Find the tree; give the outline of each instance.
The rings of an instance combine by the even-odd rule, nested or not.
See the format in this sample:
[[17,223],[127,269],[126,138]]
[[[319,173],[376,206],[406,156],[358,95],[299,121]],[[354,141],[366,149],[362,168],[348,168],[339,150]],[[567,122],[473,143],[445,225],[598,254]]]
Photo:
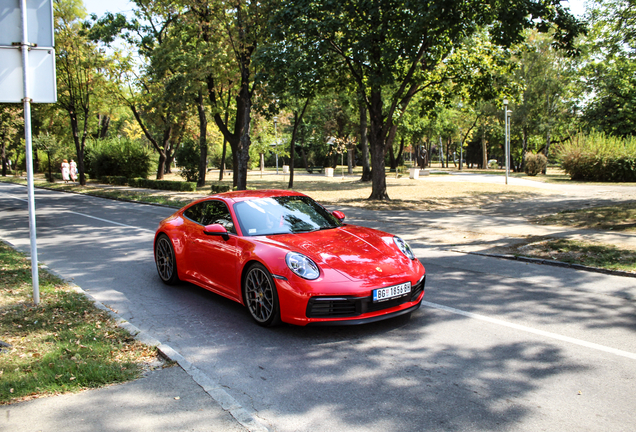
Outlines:
[[567,139],[573,130],[575,118],[576,88],[575,90],[577,60],[554,48],[552,35],[532,31],[527,34],[527,40],[515,48],[514,60],[520,65],[514,73],[516,82],[522,87],[519,97],[515,97],[511,104],[512,116],[512,127],[521,132],[521,142],[519,170],[523,171],[525,166],[525,156],[532,142],[543,142],[541,148],[545,156],[549,157],[549,152],[552,144]]
[[523,29],[537,26],[545,32],[553,23],[556,27],[557,42],[569,48],[582,27],[563,7],[558,0],[551,0],[541,3],[530,0],[494,3],[480,0],[464,1],[433,0],[429,1],[353,0],[339,2],[307,0],[284,2],[277,19],[288,24],[294,34],[300,35],[319,51],[329,50],[337,56],[341,67],[361,90],[370,118],[368,135],[371,152],[373,181],[370,199],[388,200],[385,174],[384,155],[394,140],[397,126],[396,121],[404,112],[415,95],[424,89],[440,82],[434,71],[465,39],[484,27],[488,27],[493,43],[504,46],[520,41]]
[[[213,110],[214,121],[231,147],[234,160],[234,185],[239,190],[245,190],[250,156],[250,127],[253,99],[257,84],[253,59],[261,45],[265,43],[267,32],[266,24],[271,6],[270,2],[258,2],[242,0],[198,0],[185,2],[184,6],[192,16],[200,32],[200,37],[207,45],[206,51],[211,59],[215,59],[215,64],[207,69],[204,79],[207,86],[207,95]],[[222,113],[232,109],[225,103],[227,92],[234,93],[238,88],[233,130],[230,130],[227,113],[223,118]],[[218,67],[220,62],[225,67]]]
[[636,2],[632,0],[596,0],[589,11],[591,28],[590,34],[583,46],[587,61],[583,71],[585,75],[588,93],[592,97],[584,110],[583,122],[590,129],[598,129],[612,135],[624,137],[636,134],[636,52]]
[[106,65],[105,58],[94,43],[90,41],[80,22],[85,15],[84,9],[80,0],[56,0],[54,4],[55,20],[56,60],[58,99],[58,104],[67,112],[70,121],[72,136],[75,146],[81,185],[86,185],[84,158],[86,139],[89,134],[89,123],[93,113],[91,104],[95,96],[105,85],[105,80],[101,71]]
[[[0,107],[0,150],[2,167],[1,176],[6,177],[9,166],[9,151],[12,144],[19,143],[19,132],[23,129],[24,121],[22,115],[22,109],[16,105],[8,104],[2,104]],[[14,158],[14,163],[17,162]]]

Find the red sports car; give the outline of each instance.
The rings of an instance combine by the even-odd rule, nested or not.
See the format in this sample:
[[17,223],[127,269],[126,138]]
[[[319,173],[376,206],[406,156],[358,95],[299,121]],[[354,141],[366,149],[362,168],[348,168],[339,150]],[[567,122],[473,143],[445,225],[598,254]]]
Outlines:
[[245,305],[254,320],[261,326],[272,326],[281,321],[295,325],[346,324],[362,324],[410,313],[419,308],[424,294],[425,270],[406,242],[399,237],[376,230],[343,223],[345,215],[338,211],[330,212],[309,197],[297,192],[278,190],[224,192],[193,202],[161,222],[155,236],[154,251],[158,274],[165,284],[174,284],[180,280],[190,282]]

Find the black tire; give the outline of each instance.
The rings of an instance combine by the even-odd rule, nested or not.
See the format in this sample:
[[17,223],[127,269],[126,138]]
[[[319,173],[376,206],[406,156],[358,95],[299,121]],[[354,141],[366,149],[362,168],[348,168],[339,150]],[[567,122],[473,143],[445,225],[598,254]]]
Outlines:
[[245,303],[251,316],[256,323],[264,327],[274,326],[280,324],[280,308],[275,284],[271,275],[265,267],[259,263],[254,263],[248,268],[243,281],[243,292]]
[[169,238],[164,234],[159,234],[155,243],[155,260],[158,273],[163,282],[168,285],[173,285],[179,282],[177,269],[177,265],[173,246]]

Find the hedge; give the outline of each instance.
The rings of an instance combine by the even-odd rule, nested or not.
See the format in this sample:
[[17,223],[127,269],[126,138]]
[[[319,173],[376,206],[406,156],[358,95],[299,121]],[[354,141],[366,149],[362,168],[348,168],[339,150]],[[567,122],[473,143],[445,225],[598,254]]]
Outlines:
[[572,180],[580,180],[610,182],[636,182],[636,139],[632,138],[623,139],[606,135],[602,133],[592,133],[588,135],[579,134],[571,140],[558,147],[557,151],[560,162],[563,168]]
[[196,183],[192,182],[161,180],[153,180],[141,178],[128,179],[128,178],[120,176],[105,176],[100,179],[101,182],[114,185],[126,185],[133,187],[162,190],[196,192]]

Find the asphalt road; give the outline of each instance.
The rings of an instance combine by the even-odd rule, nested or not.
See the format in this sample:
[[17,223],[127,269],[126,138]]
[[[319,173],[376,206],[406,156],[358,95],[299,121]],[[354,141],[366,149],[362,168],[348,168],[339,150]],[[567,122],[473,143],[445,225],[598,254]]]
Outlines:
[[[254,325],[244,307],[189,284],[168,287],[159,282],[152,256],[152,238],[159,221],[172,213],[170,209],[36,189],[38,260],[77,284],[139,328],[172,347],[212,379],[222,384],[228,393],[272,431],[412,431],[419,430],[464,431],[483,430],[524,431],[556,430],[629,431],[636,425],[636,304],[632,294],[636,279],[460,254],[415,240],[410,243],[428,271],[424,307],[410,316],[359,327],[305,328],[285,326],[267,330]],[[26,187],[0,183],[0,237],[28,252],[29,248]],[[405,224],[392,224],[391,231],[398,234],[410,228]]]

